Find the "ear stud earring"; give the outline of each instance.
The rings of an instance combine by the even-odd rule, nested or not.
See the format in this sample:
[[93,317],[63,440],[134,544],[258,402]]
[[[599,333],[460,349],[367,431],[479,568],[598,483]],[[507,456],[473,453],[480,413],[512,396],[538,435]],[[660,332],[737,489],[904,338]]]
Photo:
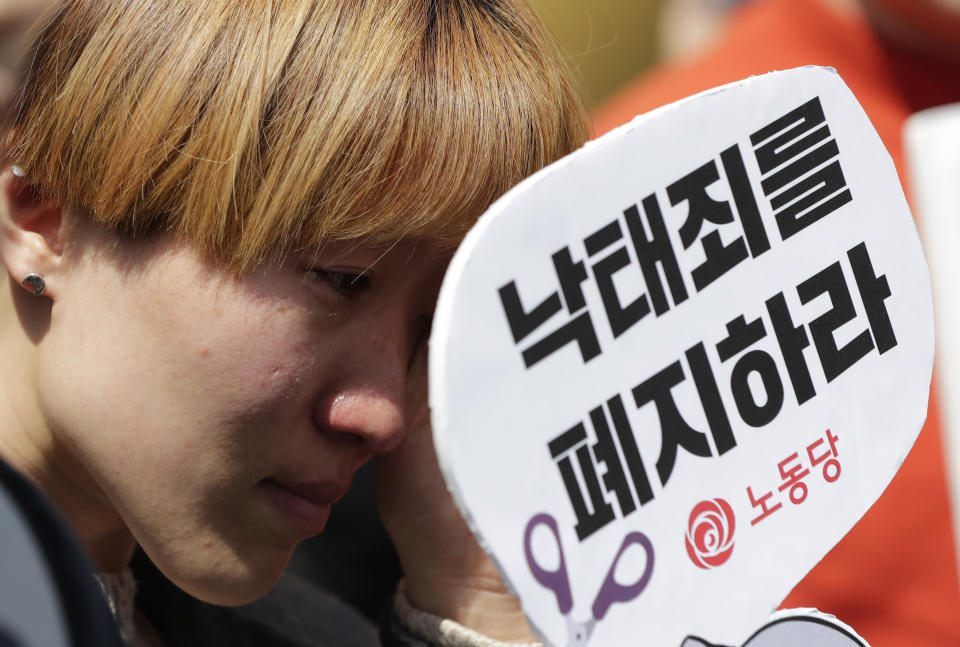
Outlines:
[[32,273],[22,280],[22,284],[33,290],[34,296],[41,296],[45,290],[45,281],[43,277],[37,274]]
[[11,168],[13,175],[19,178],[24,178],[26,174],[23,168],[17,165],[13,165]]

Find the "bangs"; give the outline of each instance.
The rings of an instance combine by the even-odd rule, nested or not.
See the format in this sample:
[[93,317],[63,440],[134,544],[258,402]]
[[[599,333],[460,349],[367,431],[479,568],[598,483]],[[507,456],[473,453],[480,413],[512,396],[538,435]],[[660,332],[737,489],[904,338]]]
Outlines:
[[278,253],[335,240],[360,239],[387,243],[404,237],[423,237],[454,247],[490,202],[532,172],[577,148],[586,139],[587,121],[579,92],[531,10],[522,4],[497,0],[424,0],[383,3],[299,1],[218,3],[220,10],[144,0],[116,3],[91,0],[68,3],[52,16],[37,39],[15,115],[7,161],[23,166],[29,178],[63,205],[85,209],[106,225],[133,233],[169,228],[232,268],[242,271]]

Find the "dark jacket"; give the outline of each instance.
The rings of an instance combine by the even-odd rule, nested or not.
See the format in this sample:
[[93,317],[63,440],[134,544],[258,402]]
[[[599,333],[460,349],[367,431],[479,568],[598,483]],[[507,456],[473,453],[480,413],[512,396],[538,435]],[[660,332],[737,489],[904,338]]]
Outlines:
[[377,628],[358,612],[297,576],[284,574],[273,589],[263,598],[251,604],[238,607],[221,607],[201,602],[184,593],[171,583],[138,551],[132,565],[138,588],[136,606],[144,612],[165,644],[178,647],[228,645],[232,647],[324,647],[369,647],[378,645]]
[[[94,568],[71,531],[40,491],[0,460],[0,544],[6,559],[0,561],[0,600],[12,596],[29,608],[33,597],[37,597],[35,608],[51,609],[51,617],[30,618],[28,622],[15,622],[0,613],[0,647],[48,647],[38,630],[34,635],[29,628],[61,623],[68,644],[78,647],[120,647],[121,642],[110,611],[93,575]],[[206,604],[191,597],[169,582],[139,550],[131,564],[138,587],[136,605],[148,618],[162,641],[171,647],[215,646],[247,647],[374,647],[380,644],[377,627],[357,611],[291,573],[283,575],[270,593],[253,604],[230,608]],[[393,622],[391,611],[386,609],[380,631],[384,647],[429,647],[427,643],[407,633]],[[16,548],[12,536],[26,537],[22,558],[9,552]],[[38,553],[41,559],[30,559]]]

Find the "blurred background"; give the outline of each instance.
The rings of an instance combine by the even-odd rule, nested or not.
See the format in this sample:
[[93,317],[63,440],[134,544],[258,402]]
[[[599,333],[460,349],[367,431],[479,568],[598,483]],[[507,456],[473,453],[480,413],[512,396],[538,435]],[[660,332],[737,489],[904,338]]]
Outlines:
[[705,50],[722,28],[729,10],[744,0],[531,0],[567,55],[583,81],[589,107],[596,108],[615,91],[655,62],[689,58]]
[[664,4],[664,0],[531,0],[569,58],[573,68],[580,72],[590,106],[598,105],[614,91],[654,61],[659,47],[657,28]]

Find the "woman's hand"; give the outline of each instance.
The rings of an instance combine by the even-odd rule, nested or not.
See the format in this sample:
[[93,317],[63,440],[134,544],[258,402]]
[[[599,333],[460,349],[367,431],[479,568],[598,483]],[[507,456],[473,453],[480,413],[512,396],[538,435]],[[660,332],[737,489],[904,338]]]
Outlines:
[[433,444],[427,400],[427,351],[425,343],[418,352],[411,369],[407,392],[407,434],[402,444],[392,452],[377,458],[378,495],[382,520],[396,547],[405,573],[407,595],[412,605],[424,611],[450,619],[495,639],[511,641],[535,641],[515,596],[509,593],[491,560],[479,546],[454,504],[440,473]]

